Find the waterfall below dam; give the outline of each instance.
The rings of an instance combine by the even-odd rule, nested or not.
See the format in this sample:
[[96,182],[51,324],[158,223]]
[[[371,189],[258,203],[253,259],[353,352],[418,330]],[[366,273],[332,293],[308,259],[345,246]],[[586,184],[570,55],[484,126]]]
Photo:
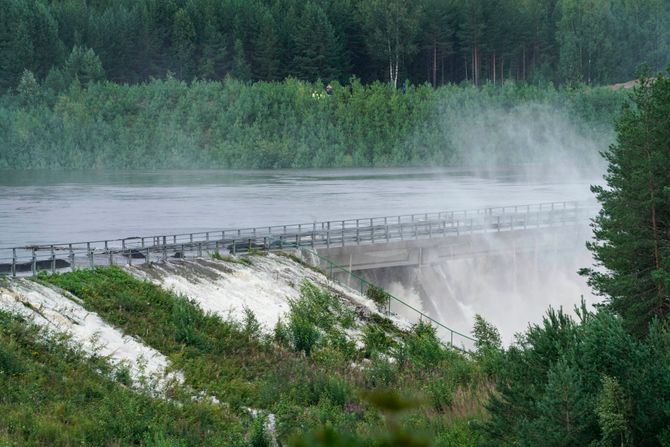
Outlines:
[[[364,270],[357,272],[368,280],[381,286],[395,296],[420,309],[432,317],[452,328],[466,334],[471,333],[474,316],[479,314],[498,328],[506,345],[513,341],[514,334],[525,330],[529,323],[539,322],[549,306],[560,307],[570,311],[584,299],[589,305],[598,301],[586,284],[586,279],[576,272],[581,268],[591,266],[593,262],[590,252],[585,248],[586,232],[576,232],[570,238],[563,235],[550,235],[532,245],[535,249],[529,249],[526,243],[522,251],[512,242],[488,241],[489,246],[470,257],[442,260],[438,263],[415,266],[392,267]],[[404,309],[392,307],[392,311],[402,315]]]

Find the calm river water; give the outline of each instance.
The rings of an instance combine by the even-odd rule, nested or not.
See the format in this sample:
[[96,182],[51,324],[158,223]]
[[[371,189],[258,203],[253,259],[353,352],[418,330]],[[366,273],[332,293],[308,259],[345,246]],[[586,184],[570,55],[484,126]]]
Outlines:
[[402,168],[398,169],[277,170],[267,171],[180,170],[176,171],[0,171],[0,247],[35,244],[107,239],[142,235],[163,234],[245,227],[439,211],[494,206],[591,199],[589,185],[600,181],[597,174],[590,178],[566,176],[528,175],[516,172],[476,173],[471,171]]

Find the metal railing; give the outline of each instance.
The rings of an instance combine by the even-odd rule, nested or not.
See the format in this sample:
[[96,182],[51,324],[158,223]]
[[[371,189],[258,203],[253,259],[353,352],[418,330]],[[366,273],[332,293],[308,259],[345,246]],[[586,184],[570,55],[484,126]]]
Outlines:
[[353,245],[387,243],[394,241],[426,239],[441,237],[456,237],[466,234],[536,229],[575,224],[586,222],[592,205],[582,202],[554,202],[541,204],[377,217],[273,226],[127,238],[119,239],[17,247],[0,248],[0,274],[14,276],[35,275],[40,271],[54,272],[101,266],[165,261],[171,258],[198,257],[216,252],[235,254],[252,250],[281,250],[287,248],[326,248]]
[[[365,296],[367,291],[371,287],[379,287],[349,270],[345,267],[337,264],[326,257],[319,254],[314,250],[301,247],[300,251],[302,259],[314,266],[320,266],[325,265],[325,270],[324,272],[329,279],[345,287],[357,290],[360,294]],[[415,313],[420,320],[426,320],[435,325],[438,330],[444,331],[448,338],[447,346],[465,352],[473,352],[476,339],[453,329],[449,327],[403,300],[391,294],[384,290],[384,294],[387,299],[387,303],[382,310],[389,317],[392,313],[392,302]],[[337,274],[343,275],[338,279],[335,275]]]

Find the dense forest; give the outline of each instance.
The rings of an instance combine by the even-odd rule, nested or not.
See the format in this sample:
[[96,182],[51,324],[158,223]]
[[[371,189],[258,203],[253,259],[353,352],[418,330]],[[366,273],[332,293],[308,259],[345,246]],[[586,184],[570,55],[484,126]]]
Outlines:
[[601,84],[628,81],[638,66],[646,63],[654,70],[663,70],[670,60],[670,3],[662,0],[316,0],[0,0],[0,90],[16,87],[25,68],[54,89],[77,75],[82,83],[103,79],[120,83],[135,83],[165,76],[169,72],[179,80],[221,80],[228,76],[245,81],[272,81],[292,77],[302,80],[346,83],[354,75],[365,84],[378,80],[401,86],[406,79],[413,84],[430,83],[434,86],[469,81],[479,86],[487,81],[496,84],[507,81]]
[[[111,366],[103,355],[88,356],[67,344],[67,339],[47,334],[23,318],[0,311],[0,390],[0,445],[138,445],[158,447],[201,444],[246,447],[343,447],[584,446],[595,447],[670,446],[670,330],[667,323],[670,310],[670,171],[670,78],[645,76],[618,118],[615,143],[604,153],[609,165],[605,185],[592,187],[602,207],[593,221],[594,237],[589,245],[596,265],[581,272],[604,300],[591,311],[584,304],[574,311],[549,309],[543,321],[518,334],[511,346],[503,347],[498,331],[478,315],[474,320],[475,351],[464,354],[441,343],[433,327],[422,321],[404,330],[382,315],[372,314],[359,320],[360,311],[333,292],[304,281],[284,321],[279,321],[271,333],[264,331],[250,310],[241,323],[204,312],[195,302],[132,276],[127,270],[112,267],[36,277],[36,282],[60,287],[76,297],[78,303],[169,357],[186,381],[172,385],[168,398],[150,397],[150,387],[134,389],[128,372]],[[214,258],[232,272],[232,265],[253,266],[266,253],[252,252],[243,259],[216,253]],[[386,302],[384,290],[369,288],[366,295],[382,307]],[[359,344],[347,336],[356,330],[363,335]],[[278,255],[299,263],[299,258],[285,253]],[[0,278],[0,288],[14,280]],[[214,402],[194,396],[215,396]]]
[[14,95],[0,95],[0,168],[271,168],[432,166],[504,166],[532,163],[591,166],[613,137],[612,123],[626,95],[605,87],[564,89],[508,83],[503,86],[444,86],[434,89],[428,84],[397,89],[387,82],[364,85],[357,81],[344,85],[333,82],[333,96],[326,95],[321,84],[293,79],[249,84],[237,80],[184,82],[171,77],[131,86],[108,82],[83,86],[77,81],[60,93],[39,82],[27,71]]

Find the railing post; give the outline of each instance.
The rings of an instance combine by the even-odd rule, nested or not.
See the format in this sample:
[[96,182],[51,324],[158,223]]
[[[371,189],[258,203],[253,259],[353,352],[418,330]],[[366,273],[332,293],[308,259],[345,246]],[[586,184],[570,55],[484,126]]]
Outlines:
[[356,219],[356,244],[358,245],[360,244],[359,229],[359,219]]
[[36,274],[36,249],[34,248],[32,248],[32,262],[31,264],[32,276],[35,276]]
[[108,264],[110,267],[113,263],[113,256],[111,251],[109,250],[108,241],[104,241],[104,250],[105,252],[108,256]]
[[232,251],[233,249],[232,253],[235,257],[236,253],[236,239],[234,239],[233,242],[232,247]]
[[[167,261],[167,251],[166,240],[166,236],[163,236],[162,243],[163,244],[162,251],[162,257],[164,262]],[[218,252],[218,248],[217,246],[217,250]]]
[[69,255],[71,270],[73,273],[75,270],[75,257],[74,252],[72,246],[72,244],[69,244]]
[[55,272],[55,256],[54,247],[52,244],[50,248],[51,250],[51,273],[54,274]]
[[94,268],[94,264],[93,253],[91,249],[90,242],[87,242],[87,251],[89,259],[89,264],[91,268]]
[[16,265],[17,261],[16,248],[13,248],[12,251],[12,262],[11,271],[12,277],[16,277]]
[[327,222],[326,237],[326,244],[329,249],[330,246],[330,230],[331,224],[330,226],[330,221]]

